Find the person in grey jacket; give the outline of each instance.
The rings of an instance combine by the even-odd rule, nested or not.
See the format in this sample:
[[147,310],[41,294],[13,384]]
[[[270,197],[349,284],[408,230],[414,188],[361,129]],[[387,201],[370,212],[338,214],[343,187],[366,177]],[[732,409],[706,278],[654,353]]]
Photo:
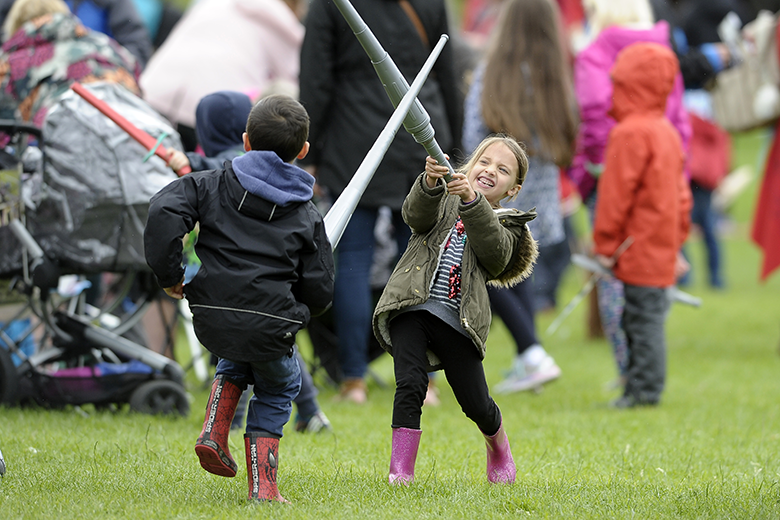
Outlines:
[[421,434],[420,426],[421,410],[428,383],[428,371],[442,369],[463,411],[483,432],[487,445],[487,477],[490,482],[514,482],[516,470],[498,407],[490,396],[482,365],[491,316],[486,284],[509,287],[527,277],[538,254],[537,246],[526,224],[535,217],[535,213],[501,208],[499,202],[518,193],[528,169],[528,159],[521,145],[510,136],[494,135],[486,138],[477,148],[469,160],[445,187],[442,177],[448,170],[429,157],[426,161],[426,172],[418,177],[404,203],[403,216],[413,232],[409,245],[390,278],[374,312],[373,327],[378,341],[393,356],[396,385],[392,424],[392,448],[389,479],[391,483],[410,483],[414,477],[414,467]]
[[[307,325],[311,315],[325,311],[332,300],[334,273],[332,253],[321,215],[312,201],[314,178],[292,163],[308,153],[308,116],[304,108],[290,96],[269,96],[252,107],[243,138],[246,154],[226,163],[224,169],[191,173],[173,181],[152,198],[144,238],[146,259],[167,294],[180,300],[187,293],[197,337],[209,351],[220,357],[206,410],[203,428],[194,448],[203,468],[212,473],[233,478],[238,468],[227,449],[230,426],[242,391],[251,383],[254,387],[244,436],[250,499],[286,502],[277,489],[276,476],[279,440],[301,386],[301,371],[293,349],[296,333]],[[202,264],[197,274],[185,287],[181,237],[192,231],[196,223],[201,224],[195,250]]]

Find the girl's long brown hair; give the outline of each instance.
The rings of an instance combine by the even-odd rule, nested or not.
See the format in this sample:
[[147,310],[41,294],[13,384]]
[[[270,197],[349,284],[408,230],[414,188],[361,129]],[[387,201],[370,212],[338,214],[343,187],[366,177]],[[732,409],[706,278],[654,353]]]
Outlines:
[[567,166],[572,160],[578,123],[578,114],[569,67],[563,50],[558,7],[550,0],[505,0],[499,24],[493,36],[486,54],[486,65],[481,102],[482,115],[487,126],[492,132],[506,133],[525,143],[529,155],[540,156],[561,166]]

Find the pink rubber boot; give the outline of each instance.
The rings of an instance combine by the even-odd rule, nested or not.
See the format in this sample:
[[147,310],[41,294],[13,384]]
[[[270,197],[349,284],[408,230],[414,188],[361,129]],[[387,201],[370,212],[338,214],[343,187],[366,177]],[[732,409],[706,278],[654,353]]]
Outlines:
[[490,436],[483,434],[486,440],[487,452],[487,477],[490,483],[514,483],[516,475],[516,468],[513,459],[508,439],[502,422],[498,430],[494,435]]
[[389,479],[389,484],[398,484],[409,485],[414,479],[414,469],[422,430],[403,428],[393,428],[392,433],[392,446]]

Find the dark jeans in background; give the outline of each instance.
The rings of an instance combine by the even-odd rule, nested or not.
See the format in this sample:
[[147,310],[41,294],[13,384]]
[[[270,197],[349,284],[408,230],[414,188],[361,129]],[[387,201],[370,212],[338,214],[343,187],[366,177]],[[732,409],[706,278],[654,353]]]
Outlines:
[[633,398],[637,403],[654,404],[659,402],[665,384],[666,372],[666,354],[665,323],[669,302],[665,288],[647,287],[624,284],[625,302],[622,323],[627,337],[629,354],[626,385],[624,396]]
[[[693,199],[693,207],[691,215],[691,223],[697,225],[701,230],[706,249],[707,255],[708,280],[711,287],[722,288],[724,284],[721,272],[721,251],[717,227],[718,216],[712,206],[712,192],[692,182],[691,187]],[[680,285],[688,285],[691,281],[692,270],[680,279]],[[689,258],[686,251],[684,250],[685,257]]]

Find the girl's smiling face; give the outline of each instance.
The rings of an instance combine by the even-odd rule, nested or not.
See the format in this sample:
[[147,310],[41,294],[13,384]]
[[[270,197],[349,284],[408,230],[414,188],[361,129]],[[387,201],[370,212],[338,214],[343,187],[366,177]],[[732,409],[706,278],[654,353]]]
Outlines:
[[515,195],[522,187],[518,184],[519,172],[519,166],[514,154],[504,143],[496,142],[487,147],[468,175],[468,180],[475,192],[482,193],[492,206],[496,207],[503,198]]

